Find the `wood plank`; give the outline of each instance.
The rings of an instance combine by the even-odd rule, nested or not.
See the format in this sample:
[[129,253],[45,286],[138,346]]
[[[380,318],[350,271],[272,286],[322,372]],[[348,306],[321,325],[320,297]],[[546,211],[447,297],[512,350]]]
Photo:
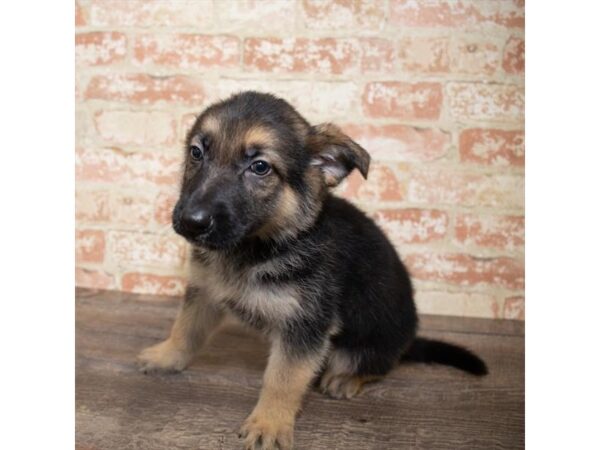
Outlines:
[[525,324],[523,321],[515,320],[491,319],[433,315],[428,315],[422,314],[420,317],[420,329],[425,330],[437,330],[454,331],[464,333],[490,334],[503,335],[524,336]]
[[[172,314],[175,315],[181,299],[176,297],[145,295],[133,295],[118,291],[96,290],[77,288],[76,295],[80,304],[87,305],[90,312],[97,308],[104,309],[113,309],[116,303],[124,314],[128,312],[148,312],[156,316],[155,309],[164,310],[173,310]],[[511,335],[524,336],[525,322],[516,320],[497,320],[462,317],[431,315],[422,314],[420,318],[420,329],[425,330],[454,331],[468,333]]]
[[[257,400],[267,355],[266,343],[256,334],[235,326],[228,326],[219,332],[189,369],[180,374],[147,376],[138,372],[134,363],[136,353],[166,336],[178,306],[177,299],[104,292],[77,291],[76,354],[76,441],[79,448],[151,449],[170,448],[233,449],[242,447],[236,431]],[[314,391],[309,394],[296,424],[296,449],[453,449],[524,448],[524,338],[514,328],[490,325],[491,333],[483,333],[485,321],[461,328],[462,320],[441,318],[430,321],[430,327],[423,326],[423,335],[447,340],[468,346],[482,355],[490,367],[490,376],[479,379],[447,367],[401,364],[384,381],[368,386],[360,396],[351,400],[332,400]]]

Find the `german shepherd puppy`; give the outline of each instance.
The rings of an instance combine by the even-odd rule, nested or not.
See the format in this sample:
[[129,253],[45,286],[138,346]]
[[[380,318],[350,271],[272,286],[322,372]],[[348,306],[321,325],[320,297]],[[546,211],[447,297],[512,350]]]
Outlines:
[[370,160],[368,152],[332,124],[310,125],[288,102],[265,93],[245,92],[210,106],[198,118],[188,135],[180,195],[172,216],[174,229],[192,244],[191,272],[184,302],[168,339],[141,352],[139,359],[143,371],[178,371],[184,369],[226,314],[236,315],[242,322],[265,333],[271,341],[271,350],[258,403],[241,428],[246,449],[291,449],[295,417],[307,388],[314,381],[322,391],[338,399],[356,396],[363,384],[380,378],[394,368],[400,359],[447,364],[477,375],[488,373],[484,362],[464,348],[416,337],[417,316],[408,272],[383,232],[356,207],[328,192],[356,168],[366,179]]

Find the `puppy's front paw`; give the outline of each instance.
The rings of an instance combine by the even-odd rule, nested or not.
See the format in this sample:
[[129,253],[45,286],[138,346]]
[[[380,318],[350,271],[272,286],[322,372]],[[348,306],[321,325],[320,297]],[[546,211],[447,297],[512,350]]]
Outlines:
[[284,450],[288,450],[292,449],[293,443],[293,436],[294,420],[284,418],[275,411],[270,414],[252,413],[246,420],[240,431],[240,435],[244,438],[244,448],[247,450],[273,450],[277,449]]
[[138,355],[137,360],[140,370],[145,373],[156,372],[178,372],[184,369],[189,362],[190,358],[187,354],[176,348],[170,339],[168,339],[158,344],[147,348]]

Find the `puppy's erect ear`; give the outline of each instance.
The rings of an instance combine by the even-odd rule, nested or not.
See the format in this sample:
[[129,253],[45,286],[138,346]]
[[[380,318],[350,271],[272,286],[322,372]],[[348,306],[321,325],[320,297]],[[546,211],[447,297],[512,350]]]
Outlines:
[[327,185],[331,187],[336,186],[356,167],[366,180],[370,161],[370,157],[367,151],[346,135],[337,126],[327,123],[311,127],[307,142],[308,149],[311,154],[311,165],[318,166],[324,175],[325,180]]

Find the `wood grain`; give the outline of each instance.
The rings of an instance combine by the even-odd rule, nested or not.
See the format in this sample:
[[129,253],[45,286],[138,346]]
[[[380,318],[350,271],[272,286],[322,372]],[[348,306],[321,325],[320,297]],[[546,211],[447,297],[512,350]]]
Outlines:
[[[227,325],[214,337],[195,363],[183,373],[174,375],[143,375],[135,368],[135,357],[141,349],[166,337],[179,303],[179,299],[80,289],[76,293],[76,435],[77,449],[239,449],[238,428],[256,402],[267,357],[267,344],[256,334],[235,325]],[[401,364],[383,381],[369,385],[361,395],[351,400],[332,400],[314,391],[308,395],[296,424],[295,439],[297,449],[315,450],[326,449],[516,449],[524,447],[524,347],[523,324],[519,322],[425,316],[421,320],[421,334],[465,345],[480,354],[489,365],[490,375],[480,379],[448,367]]]

